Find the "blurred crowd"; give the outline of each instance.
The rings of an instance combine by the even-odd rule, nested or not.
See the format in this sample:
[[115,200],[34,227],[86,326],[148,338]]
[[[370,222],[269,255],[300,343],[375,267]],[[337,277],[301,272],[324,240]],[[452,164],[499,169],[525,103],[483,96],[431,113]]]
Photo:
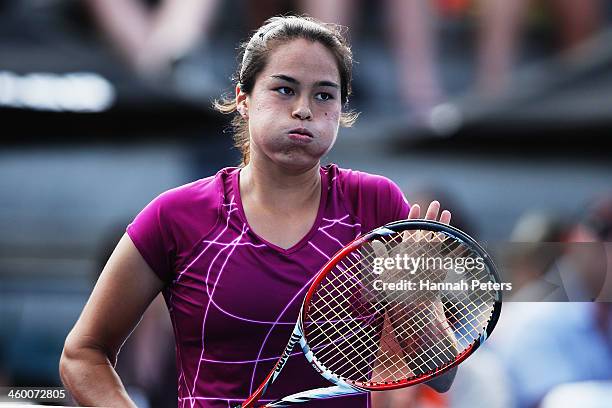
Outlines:
[[[438,75],[437,58],[436,20],[445,18],[470,21],[475,25],[477,56],[475,89],[487,97],[499,96],[510,84],[510,73],[518,51],[522,30],[531,13],[542,12],[557,35],[556,45],[568,59],[580,57],[580,49],[601,30],[605,21],[605,3],[600,0],[571,1],[563,0],[548,0],[544,11],[535,9],[534,2],[527,0],[500,0],[478,1],[461,0],[415,1],[391,0],[382,4],[382,23],[391,53],[395,57],[398,70],[396,83],[405,106],[414,113],[417,120],[426,120],[433,109],[446,101],[448,97]],[[210,33],[219,10],[218,0],[198,1],[162,1],[150,8],[140,0],[113,2],[101,0],[87,0],[87,6],[102,35],[124,61],[140,75],[155,78],[170,75],[175,62],[186,56],[199,46],[213,40]],[[351,34],[357,43],[361,36],[370,34],[369,22],[359,25],[360,10],[361,2],[349,1],[300,0],[290,11],[310,15],[323,21],[353,27]],[[262,2],[245,2],[241,6],[252,19],[249,25],[258,26],[265,17],[287,11],[287,2],[266,1]]]
[[[558,54],[561,62],[569,65],[581,61],[601,42],[610,20],[610,5],[602,0],[571,1],[567,0],[417,0],[413,1],[391,0],[382,2],[338,0],[254,1],[234,0],[223,2],[216,0],[123,0],[115,1],[93,0],[27,0],[0,2],[0,18],[6,23],[1,31],[5,39],[17,47],[31,45],[55,48],[60,52],[70,44],[112,55],[110,64],[120,62],[138,78],[156,85],[164,84],[188,95],[207,93],[208,99],[220,89],[227,89],[227,79],[210,70],[220,56],[218,47],[233,50],[237,41],[272,15],[283,13],[307,14],[325,21],[350,27],[349,35],[357,50],[369,47],[386,49],[393,62],[396,78],[390,87],[402,101],[400,110],[408,120],[421,125],[431,124],[433,114],[449,111],[437,109],[468,93],[486,100],[502,96],[514,86],[513,78],[516,66],[532,54],[530,61],[541,61]],[[469,61],[469,72],[459,80],[451,78],[458,75],[445,72],[440,62],[448,60],[448,54],[461,55],[455,71],[464,71],[465,60]],[[377,94],[370,89],[381,85],[357,82],[357,97]],[[373,61],[362,59],[358,51],[357,58],[364,70],[377,66]]]

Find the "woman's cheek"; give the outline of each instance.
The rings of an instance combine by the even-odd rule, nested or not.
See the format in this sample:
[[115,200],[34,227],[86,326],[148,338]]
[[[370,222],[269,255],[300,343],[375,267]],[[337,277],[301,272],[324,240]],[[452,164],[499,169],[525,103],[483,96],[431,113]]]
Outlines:
[[333,111],[329,112],[326,112],[326,113],[325,117],[327,126],[331,129],[333,129],[333,132],[338,132],[339,128],[340,116],[340,111]]
[[272,125],[278,120],[279,114],[273,107],[266,104],[262,103],[253,106],[249,120],[251,126],[251,131],[262,132],[269,130],[271,125]]
[[259,115],[267,121],[269,125],[276,123],[281,117],[285,116],[286,111],[287,107],[271,102],[266,102],[268,103],[263,103],[256,108],[258,109],[257,114]]
[[330,111],[325,111],[324,114],[325,119],[329,121],[334,121],[338,122],[340,117],[340,110],[328,110]]

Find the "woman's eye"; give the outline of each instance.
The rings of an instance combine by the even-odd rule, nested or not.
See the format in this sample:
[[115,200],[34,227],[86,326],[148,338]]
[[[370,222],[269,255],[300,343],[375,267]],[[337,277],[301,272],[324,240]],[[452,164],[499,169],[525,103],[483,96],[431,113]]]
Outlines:
[[275,90],[283,95],[291,95],[293,94],[293,90],[291,88],[287,87],[280,87]]
[[333,99],[333,97],[331,94],[324,92],[322,92],[315,95],[315,97],[316,99],[325,101]]

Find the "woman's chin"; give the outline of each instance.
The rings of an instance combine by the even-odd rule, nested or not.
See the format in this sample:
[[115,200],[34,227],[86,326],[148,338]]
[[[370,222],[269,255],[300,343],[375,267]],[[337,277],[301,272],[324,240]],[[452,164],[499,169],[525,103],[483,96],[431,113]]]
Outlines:
[[274,160],[276,164],[283,168],[292,173],[300,173],[311,169],[314,167],[319,165],[321,157],[319,156],[315,157],[302,154],[289,153],[291,154],[281,154],[277,155]]

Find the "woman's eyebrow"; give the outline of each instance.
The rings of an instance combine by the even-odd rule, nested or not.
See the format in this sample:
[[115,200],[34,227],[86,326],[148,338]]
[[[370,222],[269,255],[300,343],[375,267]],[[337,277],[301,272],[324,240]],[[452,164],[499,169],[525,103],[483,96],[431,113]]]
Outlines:
[[[296,79],[286,75],[282,74],[276,74],[269,76],[272,78],[278,79],[291,83],[298,85],[300,85],[300,82]],[[314,84],[316,86],[324,86],[328,87],[339,88],[339,85],[334,82],[325,80],[321,81],[319,81]]]

